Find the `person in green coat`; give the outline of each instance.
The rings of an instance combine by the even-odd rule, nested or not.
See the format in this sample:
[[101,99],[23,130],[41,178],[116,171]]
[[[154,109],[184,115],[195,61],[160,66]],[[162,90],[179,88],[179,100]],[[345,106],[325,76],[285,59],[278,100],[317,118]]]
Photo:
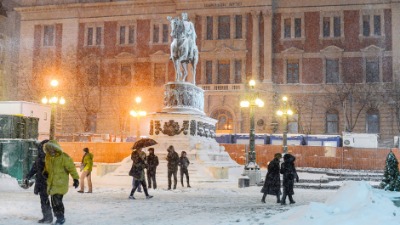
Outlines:
[[54,215],[57,219],[54,225],[60,225],[65,223],[64,210],[65,212],[64,206],[62,201],[63,197],[68,191],[69,175],[71,175],[73,179],[73,185],[76,189],[79,185],[79,176],[75,167],[74,163],[72,159],[68,154],[64,153],[60,145],[54,140],[51,140],[44,145],[44,151],[46,152],[45,163],[44,175],[48,176],[47,181],[47,192],[50,197]]
[[85,178],[87,178],[88,188],[88,192],[86,193],[92,193],[92,188],[91,173],[93,165],[93,154],[89,152],[89,150],[87,147],[83,149],[84,155],[82,159],[81,168],[80,185],[80,190],[77,192],[82,193],[84,193],[84,182]]

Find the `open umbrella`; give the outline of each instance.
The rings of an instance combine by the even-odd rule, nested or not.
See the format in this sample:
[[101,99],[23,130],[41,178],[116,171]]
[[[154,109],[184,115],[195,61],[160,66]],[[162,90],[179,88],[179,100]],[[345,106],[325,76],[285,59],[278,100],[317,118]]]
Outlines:
[[143,138],[137,141],[133,144],[132,149],[136,149],[141,148],[149,147],[157,144],[158,143],[154,140],[150,138]]

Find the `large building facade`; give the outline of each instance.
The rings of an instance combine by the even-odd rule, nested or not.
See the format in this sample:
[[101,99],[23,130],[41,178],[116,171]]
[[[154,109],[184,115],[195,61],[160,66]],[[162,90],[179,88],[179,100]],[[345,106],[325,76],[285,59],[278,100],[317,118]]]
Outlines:
[[[63,0],[23,1],[14,0],[19,6],[14,8],[20,17],[20,29],[17,37],[19,44],[19,70],[16,94],[20,100],[37,101],[50,90],[45,85],[49,79],[56,78],[62,81],[59,93],[63,93],[69,102],[58,114],[58,133],[90,132],[129,135],[136,129],[128,113],[130,108],[140,107],[149,112],[161,111],[163,104],[163,85],[175,79],[173,64],[170,60],[170,26],[167,16],[180,16],[182,12],[187,12],[196,29],[200,60],[197,69],[196,84],[205,90],[205,114],[218,120],[217,133],[247,133],[250,127],[249,110],[240,108],[240,101],[255,93],[266,102],[264,108],[255,109],[256,133],[281,133],[285,128],[285,120],[275,115],[282,106],[281,96],[289,96],[288,106],[295,112],[288,119],[288,128],[290,133],[321,134],[340,134],[344,131],[379,133],[382,139],[391,139],[399,133],[399,99],[396,85],[400,78],[400,0],[368,0],[334,1],[318,0],[292,1],[288,0],[208,1],[135,0],[129,1],[107,1]],[[247,83],[252,78],[258,83],[251,94]],[[140,105],[134,105],[133,97],[140,94],[144,100]]]

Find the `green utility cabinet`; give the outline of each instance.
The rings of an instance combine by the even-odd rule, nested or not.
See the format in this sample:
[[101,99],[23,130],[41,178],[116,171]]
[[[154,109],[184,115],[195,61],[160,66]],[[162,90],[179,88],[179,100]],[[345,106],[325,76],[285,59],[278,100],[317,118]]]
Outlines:
[[38,153],[38,149],[35,140],[23,139],[0,139],[0,172],[11,176],[17,179],[19,184],[22,185],[22,180],[28,173],[37,157]]
[[17,115],[0,115],[0,139],[6,138],[17,139],[37,139],[38,137],[38,127],[39,119],[35,117],[29,117]]

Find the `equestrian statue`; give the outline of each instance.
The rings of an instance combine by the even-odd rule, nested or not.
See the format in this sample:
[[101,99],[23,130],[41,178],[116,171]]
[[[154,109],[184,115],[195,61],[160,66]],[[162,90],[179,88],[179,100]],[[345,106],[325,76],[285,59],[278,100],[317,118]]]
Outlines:
[[171,54],[170,59],[173,61],[176,74],[176,82],[185,82],[188,74],[188,65],[190,62],[193,76],[193,84],[195,84],[196,76],[196,68],[199,58],[198,53],[198,49],[196,43],[196,38],[197,38],[193,23],[190,20],[189,22],[187,13],[182,13],[182,20],[177,17],[173,18],[169,16],[167,18],[171,24],[171,36],[173,40],[171,44]]

